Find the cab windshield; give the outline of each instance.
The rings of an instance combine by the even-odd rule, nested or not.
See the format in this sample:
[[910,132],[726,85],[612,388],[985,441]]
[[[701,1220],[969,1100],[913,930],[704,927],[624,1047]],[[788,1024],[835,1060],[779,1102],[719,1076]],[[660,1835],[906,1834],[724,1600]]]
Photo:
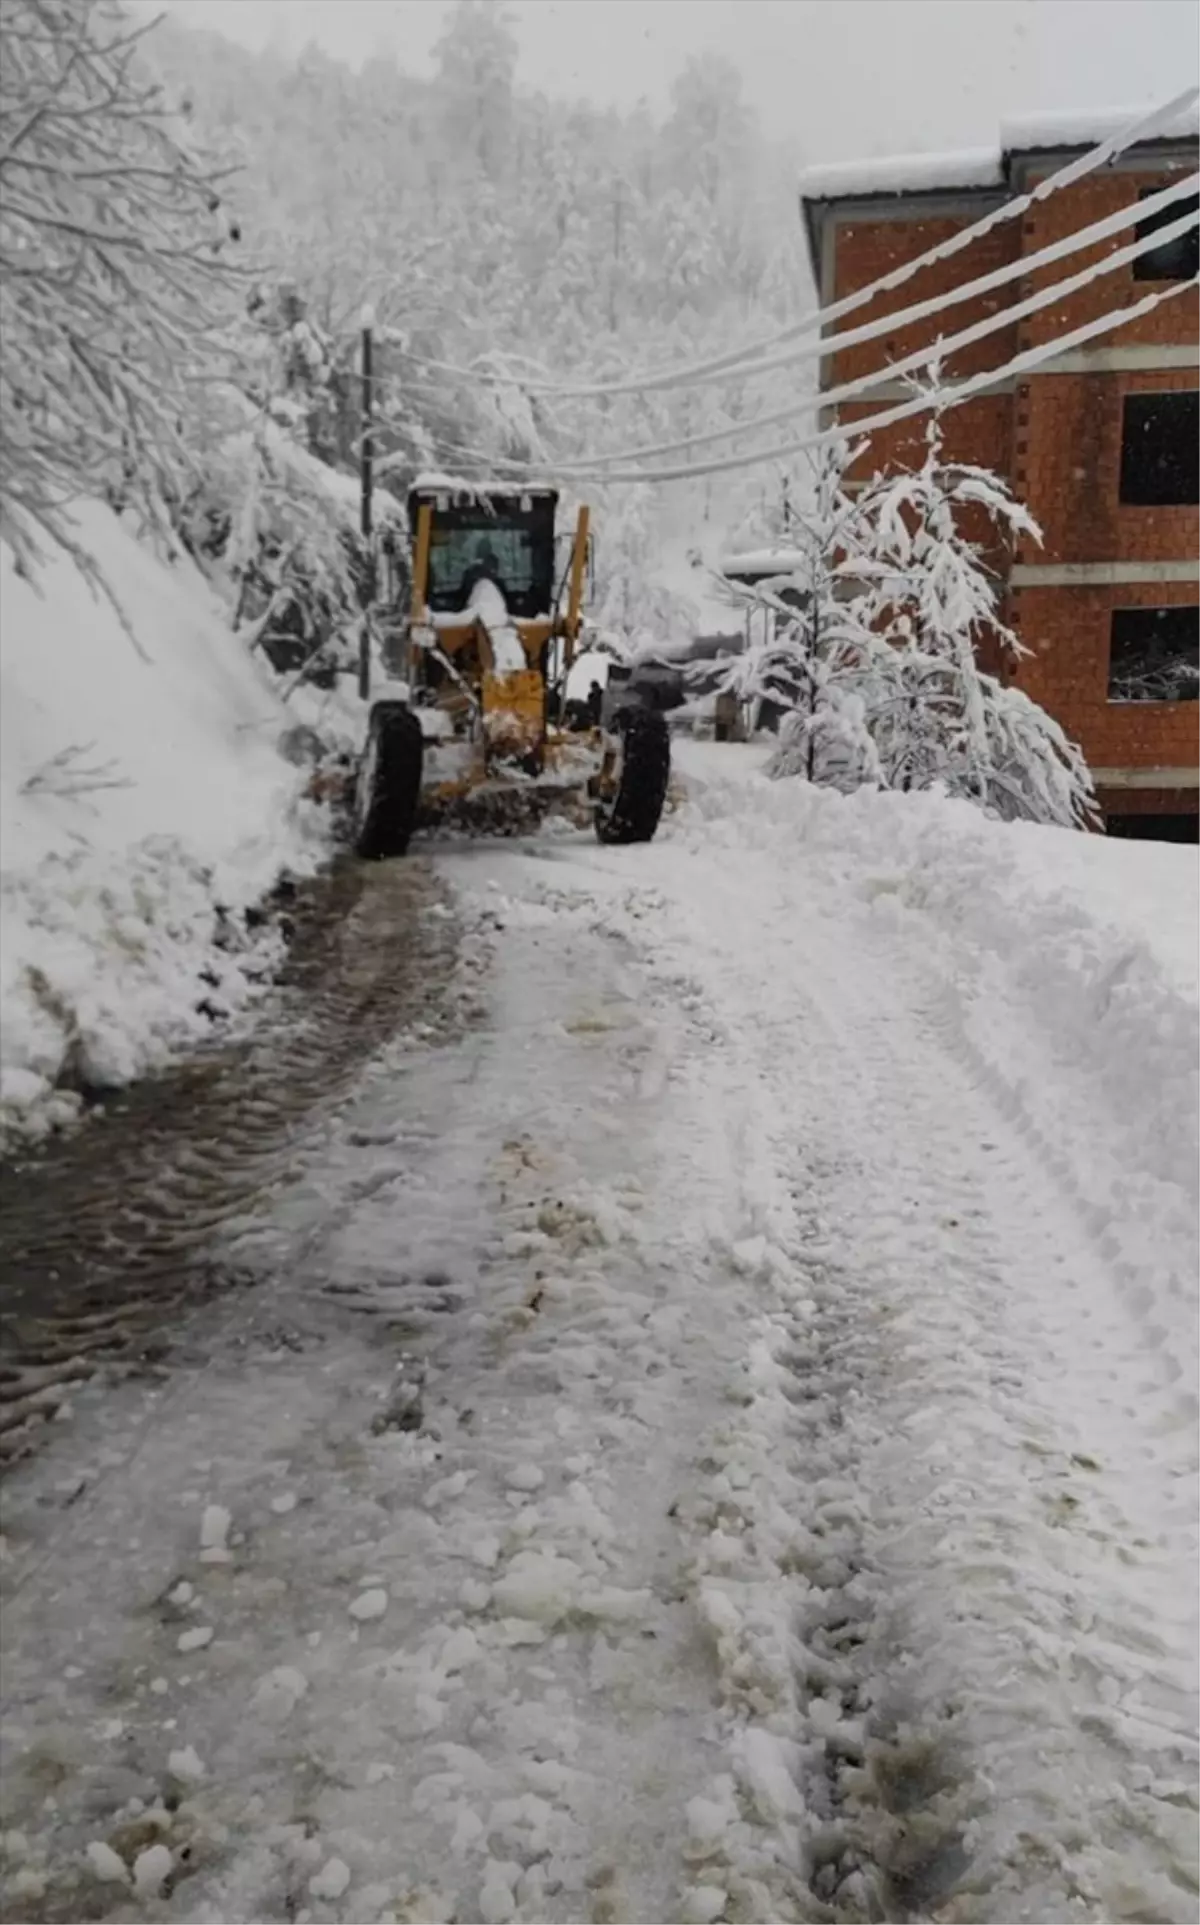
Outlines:
[[504,591],[506,599],[513,605],[527,598],[536,581],[535,543],[532,531],[484,523],[476,528],[432,528],[429,564],[429,606],[450,611],[463,609],[479,579],[491,579]]
[[[490,579],[503,593],[511,616],[526,619],[549,614],[554,592],[554,497],[492,497],[489,503],[452,503],[433,506],[426,598],[431,611],[447,614],[463,613],[478,583]],[[410,499],[410,520],[415,533],[421,498]]]

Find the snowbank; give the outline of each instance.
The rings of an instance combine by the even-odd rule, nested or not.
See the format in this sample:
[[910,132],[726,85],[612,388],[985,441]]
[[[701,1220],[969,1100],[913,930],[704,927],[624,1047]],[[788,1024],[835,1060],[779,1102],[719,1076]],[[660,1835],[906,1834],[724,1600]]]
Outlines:
[[[55,1086],[117,1086],[159,1062],[174,1048],[211,1031],[212,1013],[233,1010],[251,991],[238,911],[267,891],[283,868],[312,869],[324,850],[316,815],[300,801],[301,775],[282,758],[276,744],[293,717],[230,628],[213,594],[186,556],[169,565],[136,540],[107,507],[91,502],[78,508],[80,545],[95,557],[129,624],[127,633],[109,599],[94,592],[73,560],[55,553],[34,583],[18,575],[8,549],[0,550],[3,625],[0,671],[0,885],[4,933],[1,972],[0,1137],[42,1131],[77,1108],[78,1097]],[[214,948],[218,905],[230,913],[221,949]]]
[[676,759],[688,779],[695,829],[742,846],[749,834],[788,861],[796,854],[839,876],[882,915],[919,921],[942,1015],[959,1029],[984,1078],[1052,1159],[1062,1144],[1090,1146],[1088,1156],[1071,1155],[1070,1181],[1100,1232],[1110,1229],[1117,1261],[1139,1269],[1151,1247],[1181,1280],[1190,1273],[1200,1195],[1200,992],[1195,931],[1200,913],[1200,867],[1192,848],[1112,840],[1032,825],[993,823],[968,804],[930,795],[903,796],[862,791],[847,797],[794,780],[768,780],[763,750],[678,742]]

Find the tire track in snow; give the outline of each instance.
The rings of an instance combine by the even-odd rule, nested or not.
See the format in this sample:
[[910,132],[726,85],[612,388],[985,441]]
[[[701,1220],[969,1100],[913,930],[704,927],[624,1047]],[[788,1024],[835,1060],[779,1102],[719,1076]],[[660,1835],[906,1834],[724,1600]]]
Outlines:
[[154,1370],[168,1353],[170,1326],[216,1292],[252,1282],[252,1273],[214,1253],[216,1235],[282,1184],[303,1153],[303,1139],[347,1092],[369,1058],[400,1030],[457,1030],[471,1001],[456,973],[461,933],[427,861],[398,865],[347,864],[303,890],[297,906],[298,933],[278,994],[263,1008],[249,1034],[115,1097],[105,1114],[41,1152],[0,1166],[0,1258],[7,1284],[0,1327],[0,1463],[27,1453],[74,1386],[105,1364]]
[[[754,976],[714,932],[742,927],[765,893],[721,875],[707,918],[676,947],[724,970],[727,1007],[756,1011],[740,1037],[747,1066],[808,1141],[760,1140],[756,1171],[792,1172],[792,1219],[780,1198],[757,1253],[765,1285],[757,1407],[724,1446],[716,1493],[711,1611],[724,1625],[736,1801],[768,1822],[758,1849],[728,1828],[718,1845],[762,1878],[754,1916],[946,1916],[960,1919],[1098,1913],[1135,1903],[1166,1919],[1191,1917],[1195,1853],[1186,1811],[1196,1792],[1186,1624],[1168,1649],[1146,1631],[1122,1564],[1148,1565],[1186,1601],[1190,1576],[1159,1553],[1153,1524],[1186,1524],[1186,1491],[1175,1502],[1153,1428],[1114,1398],[1111,1379],[1132,1334],[1111,1283],[1049,1180],[977,1078],[943,1054],[938,1008],[892,938],[825,920],[810,898],[782,950],[760,931]],[[1094,1366],[1073,1355],[1079,1292],[1093,1300]],[[731,1517],[750,1560],[727,1550]],[[1064,1404],[1059,1392],[1072,1373],[1082,1389]],[[1147,1391],[1162,1388],[1148,1359]],[[780,1405],[797,1412],[781,1432]],[[793,1677],[780,1656],[792,1641]]]

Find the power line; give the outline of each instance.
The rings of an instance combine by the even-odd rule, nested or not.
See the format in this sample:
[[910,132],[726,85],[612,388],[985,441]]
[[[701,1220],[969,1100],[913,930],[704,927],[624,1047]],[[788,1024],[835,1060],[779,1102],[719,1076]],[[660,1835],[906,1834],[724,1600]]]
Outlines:
[[[588,472],[599,466],[660,457],[734,438],[788,421],[818,405],[831,406],[859,395],[886,378],[894,378],[948,356],[1069,296],[1102,276],[1121,270],[1141,255],[1155,251],[1200,225],[1200,213],[1192,212],[1017,303],[872,372],[820,393],[817,401],[808,398],[778,411],[655,445],[644,445],[559,465],[559,473]],[[1200,189],[1200,173],[1120,213],[1124,226],[1145,220],[1156,208]],[[1037,266],[1040,258],[1033,255],[1020,264],[1022,273]],[[903,327],[905,315],[887,317],[888,326]],[[835,352],[837,336],[821,344],[822,351]]]
[[[949,410],[1069,350],[1140,319],[1166,301],[1199,285],[1200,276],[1148,294],[1136,303],[1109,312],[1052,341],[1022,352],[998,369],[989,370],[958,383],[927,390],[905,402],[860,421],[842,423],[797,440],[711,462],[673,468],[611,472],[555,468],[554,477],[565,475],[573,488],[588,482],[594,485],[647,485],[701,478],[780,461],[874,431],[927,412]],[[521,462],[434,434],[428,438],[441,453],[478,462],[485,469],[504,470],[510,487],[519,491],[523,481],[544,484],[551,477],[534,462]],[[817,396],[819,405],[828,405],[828,394]],[[1165,237],[1161,231],[1155,238],[1161,246]]]
[[[1027,194],[1017,197],[914,259],[824,309],[818,309],[757,342],[706,361],[613,382],[582,384],[521,381],[483,369],[472,369],[415,354],[407,358],[430,369],[488,387],[520,386],[528,396],[571,398],[601,398],[698,385],[715,378],[748,378],[768,369],[752,365],[772,348],[819,330],[868,303],[879,294],[892,291],[929,266],[943,261],[1110,162],[1131,146],[1160,134],[1200,98],[1200,88],[1192,87],[1158,109],[1130,121],[1115,134],[1039,183]],[[926,307],[933,313],[962,297],[956,289]],[[825,353],[824,345],[816,345],[815,352]]]
[[934,316],[951,307],[979,297],[1094,244],[1102,242],[1197,188],[1195,175],[1185,181],[1172,183],[1144,201],[1134,202],[1027,255],[1020,255],[1014,260],[928,300],[890,311],[856,328],[823,336],[753,365],[747,372],[746,379],[859,346],[894,330]]
[[764,449],[711,462],[666,469],[639,469],[610,472],[572,473],[572,482],[650,484],[701,478],[766,463],[793,459],[796,455],[886,427],[924,412],[953,408],[1020,373],[1034,368],[1059,354],[1146,316],[1162,303],[1200,284],[1199,276],[1151,294],[1136,303],[1108,313],[1060,337],[1019,354],[1002,367],[926,393],[877,415]]
[[[1000,288],[1041,268],[1051,265],[1088,246],[1100,243],[1196,189],[1196,176],[1181,182],[1173,182],[1142,202],[1135,202],[1012,261],[924,301],[889,311],[857,327],[803,342],[775,356],[759,360],[736,371],[741,378],[750,379],[858,346]],[[709,375],[695,385],[708,385],[731,378],[729,374]],[[826,319],[834,314],[834,308],[825,311]]]
[[[925,367],[1070,296],[1098,278],[1121,269],[1145,253],[1152,252],[1196,227],[1200,215],[1189,213],[1016,304],[889,365],[885,374],[893,378],[919,367]],[[886,371],[880,369],[781,410],[665,443],[634,448],[554,465],[559,477],[603,478],[603,472],[620,461],[643,460],[738,438],[793,419],[819,405],[825,408],[849,400],[877,384]],[[1109,231],[1147,219],[1161,208],[1197,191],[1200,175],[1193,175],[1097,224]],[[443,439],[439,444],[515,477],[531,474],[540,465],[534,461],[486,453],[481,449]],[[1027,258],[1020,264],[1023,272],[1040,264],[1048,250]],[[1070,238],[1056,245],[1059,252],[1075,250]],[[901,325],[905,316],[888,317],[888,325]],[[1074,241],[1085,239],[1093,230],[1083,230]],[[835,336],[823,346],[833,347]]]

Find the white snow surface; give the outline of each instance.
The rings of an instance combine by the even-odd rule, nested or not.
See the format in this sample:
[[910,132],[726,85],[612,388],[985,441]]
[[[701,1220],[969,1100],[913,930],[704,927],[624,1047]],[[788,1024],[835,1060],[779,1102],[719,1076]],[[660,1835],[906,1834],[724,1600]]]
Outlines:
[[[252,987],[244,955],[213,949],[217,904],[234,915],[269,889],[284,866],[300,874],[325,853],[316,815],[299,801],[303,774],[279,755],[278,738],[301,717],[282,706],[266,671],[248,655],[210,589],[185,554],[165,562],[98,502],[78,505],[78,541],[102,572],[129,626],[66,553],[52,553],[35,581],[17,575],[9,549],[0,549],[0,897],[4,915],[0,957],[0,1136],[39,1132],[71,1115],[75,1101],[54,1088],[66,1065],[95,1087],[119,1086],[212,1029],[197,1005],[205,996],[230,1013],[246,1000]],[[205,965],[218,973],[215,990],[199,981]]]
[[[189,1364],[163,1383],[81,1388],[38,1460],[10,1477],[5,1559],[4,1898],[45,1884],[57,1906],[131,1903],[116,1854],[173,1769],[183,1802],[155,1821],[177,1867],[153,1915],[182,1920],[952,1919],[962,1921],[1195,1919],[1197,1794],[1196,1357],[1197,868],[1194,853],[998,824],[943,798],[833,794],[764,778],[762,750],[677,743],[684,798],[652,846],[612,851],[572,833],[440,853],[466,925],[463,966],[486,994],[486,1018],[453,1046],[391,1045],[320,1147],[232,1246],[262,1280],[191,1325]],[[197,1554],[214,1504],[239,1523],[230,1565],[208,1567]],[[181,1658],[172,1595],[183,1580],[212,1643]],[[354,1615],[354,1601],[378,1590],[387,1615]]]
[[468,600],[465,613],[478,619],[487,631],[492,650],[496,673],[502,675],[527,669],[528,661],[518,632],[510,617],[505,596],[499,585],[485,577],[475,585]]
[[851,161],[810,165],[802,171],[799,184],[801,196],[807,200],[835,199],[860,194],[897,193],[1000,185],[1002,157],[998,147],[983,147],[964,150],[935,151],[894,156],[867,156]]

